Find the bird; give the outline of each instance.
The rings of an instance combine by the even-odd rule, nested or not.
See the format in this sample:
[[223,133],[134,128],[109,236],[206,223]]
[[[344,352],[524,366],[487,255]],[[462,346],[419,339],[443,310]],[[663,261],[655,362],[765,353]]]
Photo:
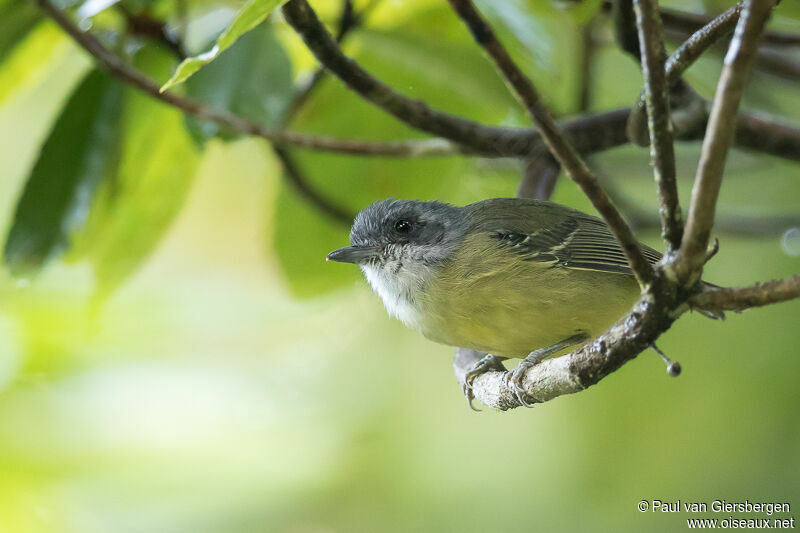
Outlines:
[[[434,342],[488,353],[467,373],[467,389],[476,376],[492,368],[503,368],[500,362],[511,357],[521,359],[521,363],[505,377],[521,404],[528,406],[522,386],[523,371],[545,358],[585,342],[603,332],[630,309],[642,292],[614,233],[603,220],[567,206],[544,200],[516,198],[491,198],[461,207],[437,201],[398,200],[392,198],[371,204],[356,215],[350,233],[350,246],[331,251],[326,260],[357,264],[390,315]],[[657,263],[663,255],[640,242],[641,252],[650,263]]]

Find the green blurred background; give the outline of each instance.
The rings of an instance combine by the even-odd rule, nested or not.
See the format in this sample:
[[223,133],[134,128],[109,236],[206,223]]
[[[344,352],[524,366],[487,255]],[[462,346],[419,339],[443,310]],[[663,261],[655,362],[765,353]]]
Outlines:
[[[255,532],[591,530],[683,530],[687,516],[638,512],[640,499],[787,501],[800,506],[800,398],[798,394],[800,301],[730,315],[725,322],[685,315],[658,343],[685,370],[678,379],[668,378],[657,355],[647,352],[588,391],[527,410],[470,412],[451,371],[453,349],[429,342],[389,318],[354,267],[324,263],[325,253],[347,243],[347,230],[306,204],[284,182],[280,165],[264,142],[219,135],[201,124],[186,124],[178,113],[126,89],[121,129],[123,146],[116,174],[100,183],[89,205],[75,209],[83,223],[69,233],[68,246],[36,272],[0,273],[0,532]],[[444,2],[387,0],[373,7],[365,28],[354,32],[344,48],[399,90],[453,112],[502,125],[525,125],[524,115]],[[0,30],[21,30],[14,43],[0,43],[0,223],[7,234],[14,221],[16,206],[47,136],[93,62],[34,9],[27,24],[0,16]],[[479,3],[559,116],[577,112],[582,28],[592,19],[591,110],[631,105],[642,86],[638,66],[615,47],[608,21],[594,1],[573,9],[539,0]],[[447,158],[421,160],[367,159],[296,151],[297,160],[317,188],[352,212],[387,196],[465,202],[514,194],[520,174],[518,162]],[[315,66],[287,25],[276,14],[186,83],[186,92],[273,125],[293,86]],[[800,217],[800,165],[753,153],[734,152],[729,162],[719,208],[723,217]],[[705,278],[722,285],[742,285],[800,272],[800,221],[753,238],[720,232],[720,253],[707,267]],[[291,124],[294,129],[345,137],[391,139],[418,135],[364,103],[328,78]],[[656,213],[647,149],[624,147],[590,158],[618,198]],[[797,85],[758,70],[744,103],[800,122]],[[196,53],[231,20],[237,3],[189,2],[188,42]],[[163,83],[176,65],[167,52],[141,39],[132,61]],[[721,56],[711,54],[686,77],[705,96],[712,95]],[[700,147],[678,145],[682,197],[686,206]],[[553,199],[588,211],[592,208],[574,185],[561,178]],[[93,31],[123,34],[111,10],[92,16]],[[800,31],[796,13],[781,6],[772,26]],[[730,2],[687,2],[668,2],[673,7],[714,12]],[[324,21],[335,24],[339,2],[316,2]],[[264,53],[269,57],[259,79],[244,79]],[[157,13],[165,2],[137,1],[131,6]],[[642,240],[661,248],[656,231],[642,231]],[[0,1],[0,11],[21,5]]]

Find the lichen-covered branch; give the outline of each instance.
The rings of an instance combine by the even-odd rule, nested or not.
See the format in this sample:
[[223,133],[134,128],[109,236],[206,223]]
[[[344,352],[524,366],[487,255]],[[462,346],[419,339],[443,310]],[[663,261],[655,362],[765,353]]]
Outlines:
[[551,153],[564,169],[568,176],[578,184],[611,228],[620,243],[633,272],[642,287],[649,285],[652,279],[652,268],[644,257],[632,232],[599,184],[598,179],[591,171],[575,149],[561,132],[549,111],[540,98],[531,80],[522,72],[496,37],[492,29],[470,0],[450,0],[450,4],[466,24],[476,41],[493,61],[507,82],[524,105],[541,133]]
[[665,67],[666,54],[661,33],[661,23],[656,0],[634,0],[634,4],[640,47],[640,52],[650,138],[650,150],[659,200],[659,212],[661,219],[662,234],[670,249],[676,249],[680,247],[683,228],[682,215],[679,202],[676,178],[676,166],[672,131],[670,122],[669,89]]
[[793,299],[800,298],[800,274],[785,278],[759,283],[749,287],[727,288],[709,288],[704,291],[693,296],[689,301],[692,306],[699,309],[739,311],[750,308],[788,301]]
[[708,124],[692,193],[692,198],[681,248],[674,264],[675,272],[680,280],[691,282],[705,262],[707,248],[716,210],[716,205],[728,152],[733,140],[737,114],[742,94],[751,69],[753,59],[757,50],[760,35],[774,5],[773,1],[759,0],[747,0],[737,25],[717,88]]
[[[566,394],[579,392],[597,383],[645,350],[665,331],[669,328],[676,318],[669,310],[673,308],[674,302],[668,293],[663,293],[655,301],[644,297],[636,304],[630,314],[620,320],[603,334],[577,350],[565,355],[545,360],[527,370],[522,383],[527,399],[532,402],[545,402]],[[488,407],[505,410],[521,406],[514,391],[506,385],[504,372],[491,371],[477,377],[472,384],[472,392],[477,400]],[[471,360],[470,351],[460,350],[453,363],[457,379],[463,367]]]

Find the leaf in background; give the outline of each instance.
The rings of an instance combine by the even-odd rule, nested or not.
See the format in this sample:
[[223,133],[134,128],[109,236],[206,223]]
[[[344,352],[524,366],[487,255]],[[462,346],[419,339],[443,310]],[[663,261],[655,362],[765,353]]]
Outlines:
[[70,50],[76,47],[69,38],[52,22],[45,21],[28,32],[8,53],[0,65],[0,106],[13,93],[35,83],[45,76],[47,72],[59,64]]
[[13,3],[0,5],[0,63],[6,59],[9,52],[35,25],[41,18],[41,12],[33,2],[11,2]]
[[[86,230],[76,243],[73,259],[87,255],[93,264],[96,278],[96,297],[102,300],[142,264],[158,243],[183,205],[193,179],[198,159],[198,152],[184,125],[182,113],[134,89],[126,89],[123,114],[123,134],[122,153],[116,180],[107,180],[98,192]],[[173,63],[168,54],[159,49],[147,47],[139,51],[135,59],[135,66],[154,78],[168,72]]]
[[556,7],[566,12],[573,20],[579,26],[584,24],[590,20],[599,12],[602,7],[604,0],[551,0],[551,3]]
[[577,87],[578,46],[581,41],[575,21],[563,10],[544,0],[509,0],[501,2],[482,0],[478,3],[482,11],[495,29],[498,37],[521,68],[531,77],[546,103],[557,116],[573,109]]
[[[364,30],[354,37],[355,56],[368,69],[398,89],[452,112],[496,124],[522,111],[475,44],[466,38],[460,40],[460,32],[447,33],[460,23],[446,10],[436,8],[400,29],[381,32]],[[295,158],[314,188],[337,204],[355,212],[373,202],[391,196],[416,199],[437,199],[459,203],[465,203],[491,196],[512,195],[518,178],[480,166],[479,160],[455,157],[424,159],[361,158],[295,150]],[[301,297],[313,296],[355,283],[361,273],[355,267],[324,262],[327,253],[347,243],[349,228],[331,221],[299,197],[282,181],[278,196],[271,244],[276,253],[280,269],[292,293]],[[338,81],[328,78],[297,116],[292,128],[337,136],[380,139],[417,137],[421,135],[353,94]],[[441,31],[436,37],[420,29],[420,23],[427,24],[440,15],[435,22]],[[457,35],[459,41],[443,39],[439,35]]]
[[5,245],[4,260],[13,270],[36,269],[66,245],[71,233],[82,226],[86,218],[91,199],[98,184],[113,171],[118,160],[120,113],[123,90],[119,83],[100,71],[92,71],[73,94],[53,128],[26,183]]
[[[218,111],[227,111],[265,126],[273,126],[278,122],[292,97],[294,90],[291,64],[280,42],[275,39],[270,23],[264,23],[244,35],[215,61],[186,81],[187,94]],[[215,123],[201,121],[187,116],[187,123],[191,132],[196,138],[204,140],[219,135],[219,128]]]
[[218,38],[215,45],[208,51],[196,56],[187,58],[181,62],[170,79],[160,89],[164,91],[183,82],[204,66],[216,59],[221,53],[232,45],[242,36],[257,26],[278,6],[286,0],[249,0],[238,12],[234,19],[228,27]]

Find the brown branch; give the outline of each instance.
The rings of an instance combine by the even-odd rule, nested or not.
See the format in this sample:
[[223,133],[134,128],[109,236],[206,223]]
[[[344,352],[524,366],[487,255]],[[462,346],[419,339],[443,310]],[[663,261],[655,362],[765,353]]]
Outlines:
[[[796,46],[800,44],[800,35],[788,33],[776,32],[772,33],[776,40],[771,43],[767,37],[771,33],[766,31],[761,43],[766,46],[759,46],[753,67],[761,71],[793,81],[800,81],[800,62],[784,53],[785,46],[790,45]],[[667,31],[666,35],[669,39],[682,41],[700,26],[698,22],[703,20],[708,21],[708,16],[691,15],[698,23],[675,24],[673,19],[668,25],[669,15],[665,15],[664,22]],[[711,48],[716,52],[724,52],[728,43],[723,43],[719,46]],[[743,1],[735,6],[740,9]],[[790,40],[798,40],[792,44]]]
[[[198,102],[169,92],[160,93],[158,85],[138,71],[121,61],[90,34],[80,31],[74,23],[47,0],[37,0],[43,9],[82,47],[93,56],[100,66],[125,83],[155,98],[202,120],[214,122],[231,132],[258,136],[277,143],[304,149],[367,157],[438,157],[456,155],[491,157],[528,157],[544,148],[540,132],[533,128],[518,129],[482,126],[483,130],[475,135],[481,137],[485,150],[471,149],[442,138],[380,142],[337,138],[266,128],[231,114],[214,112]],[[628,143],[625,129],[630,109],[620,109],[600,113],[575,116],[561,123],[564,133],[580,152],[587,154],[607,150]],[[800,129],[783,124],[763,114],[739,123],[736,143],[746,148],[793,160],[800,160]]]
[[666,64],[668,83],[672,86],[678,82],[685,71],[707,50],[714,44],[734,30],[745,2],[740,2],[715,18],[691,34],[669,58]]
[[[688,37],[667,60],[665,67],[668,87],[672,92],[674,106],[685,108],[673,113],[673,121],[679,136],[683,127],[695,125],[698,119],[707,120],[707,116],[700,104],[700,99],[682,79],[683,74],[704,52],[721,38],[733,31],[743,4],[741,2]],[[646,95],[644,89],[632,109],[628,125],[628,137],[641,146],[650,146],[646,118]]]
[[[316,189],[308,179],[296,162],[290,151],[285,147],[271,144],[273,152],[284,168],[284,177],[299,196],[333,221],[346,227],[350,226],[356,214],[338,205]],[[321,67],[316,70],[309,81],[301,88],[295,90],[293,97],[282,116],[280,126],[286,127],[320,84],[325,76],[326,70]],[[356,15],[352,0],[343,0],[336,39],[338,43],[342,42],[350,32],[360,24],[362,14]]]
[[658,11],[657,0],[634,0],[634,4],[638,31],[650,140],[650,150],[659,200],[659,213],[661,220],[662,234],[667,243],[669,249],[674,250],[680,247],[683,225],[677,189],[674,144],[670,125],[669,90],[665,68],[665,59],[666,55],[661,34],[661,23]]
[[285,19],[292,26],[319,61],[346,84],[350,88],[366,99],[411,127],[445,138],[480,152],[496,152],[507,143],[506,136],[508,132],[500,128],[491,127],[444,112],[432,108],[422,101],[405,96],[371,75],[353,60],[344,55],[337,43],[328,32],[306,0],[291,0],[282,6]]
[[521,198],[530,198],[548,200],[552,196],[561,168],[558,162],[549,154],[543,154],[540,156],[523,161],[523,177],[521,181],[516,195]]
[[[781,235],[789,228],[800,226],[800,214],[763,215],[718,214],[714,223],[715,231],[721,234],[726,234],[744,237],[768,237]],[[625,195],[610,184],[608,180],[604,180],[604,185],[610,196],[632,228],[636,230],[661,230],[660,218],[649,209]]]
[[[595,384],[651,346],[661,334],[669,328],[676,318],[669,310],[674,308],[675,302],[666,294],[656,296],[654,301],[644,297],[635,305],[631,313],[620,320],[599,337],[574,352],[558,357],[547,359],[527,370],[522,382],[526,397],[543,403],[560,396],[579,392]],[[520,407],[516,394],[506,383],[504,372],[491,371],[478,376],[473,382],[472,391],[476,399],[488,407],[504,410]],[[458,377],[460,373],[460,366],[470,360],[470,353],[463,353],[465,349],[459,349],[454,365]]]
[[201,120],[213,122],[233,132],[258,136],[279,144],[289,144],[301,148],[355,155],[374,156],[413,157],[450,155],[461,151],[461,147],[442,139],[433,139],[386,142],[375,142],[334,138],[289,131],[271,129],[229,113],[214,110],[195,100],[183,97],[171,92],[160,92],[158,85],[140,72],[123,62],[100,43],[93,35],[81,31],[69,17],[47,0],[36,0],[42,9],[67,33],[99,62],[99,64],[117,78],[157,99]]
[[[703,14],[694,13],[668,8],[661,8],[661,16],[664,26],[686,33],[691,33],[696,31],[710,22],[713,17]],[[762,40],[764,44],[779,46],[800,46],[800,34],[772,30],[764,32]]]
[[706,252],[715,215],[716,205],[728,151],[733,140],[738,108],[758,44],[760,34],[774,6],[774,2],[762,0],[747,0],[737,25],[717,88],[704,140],[696,177],[682,245],[674,266],[679,279],[686,281],[694,281],[689,278],[699,272],[706,259]]
[[[326,76],[327,72],[324,67],[319,67],[312,75],[305,85],[297,90],[293,98],[288,107],[283,120],[283,124],[288,124],[298,111],[310,97]],[[358,27],[368,11],[372,9],[377,3],[374,1],[357,15],[355,11],[352,0],[344,0],[342,7],[342,11],[339,18],[337,33],[335,38],[337,42],[341,43],[351,31]]]
[[167,27],[164,22],[153,17],[148,12],[135,13],[122,3],[117,3],[115,6],[117,10],[121,12],[127,23],[129,32],[134,35],[139,35],[153,39],[166,47],[176,55],[181,60],[186,59],[186,53],[182,42],[176,39],[167,31]]
[[286,179],[298,195],[307,201],[316,208],[334,221],[340,224],[348,227],[352,224],[355,214],[337,205],[314,188],[305,177],[299,168],[288,150],[284,147],[273,145],[272,149],[284,168]]
[[587,112],[590,108],[592,99],[593,77],[594,58],[597,50],[594,40],[595,19],[590,19],[581,29],[581,39],[579,63],[578,103],[577,108],[578,112],[583,113]]
[[730,310],[737,311],[792,300],[800,297],[800,274],[785,278],[756,284],[748,287],[708,289],[693,296],[689,301],[691,306],[698,309],[719,310]]
[[550,151],[573,181],[578,184],[611,228],[621,245],[628,261],[641,286],[645,287],[651,283],[653,276],[652,267],[644,257],[632,232],[599,184],[596,177],[587,166],[578,153],[559,129],[546,106],[542,103],[530,79],[519,69],[483,17],[476,9],[470,0],[450,0],[450,4],[467,25],[476,41],[492,59],[506,81],[513,89],[528,111],[532,119],[541,132]]
[[738,147],[744,148],[800,162],[800,127],[782,123],[780,118],[760,112],[744,112],[738,117],[735,134],[735,140]]

